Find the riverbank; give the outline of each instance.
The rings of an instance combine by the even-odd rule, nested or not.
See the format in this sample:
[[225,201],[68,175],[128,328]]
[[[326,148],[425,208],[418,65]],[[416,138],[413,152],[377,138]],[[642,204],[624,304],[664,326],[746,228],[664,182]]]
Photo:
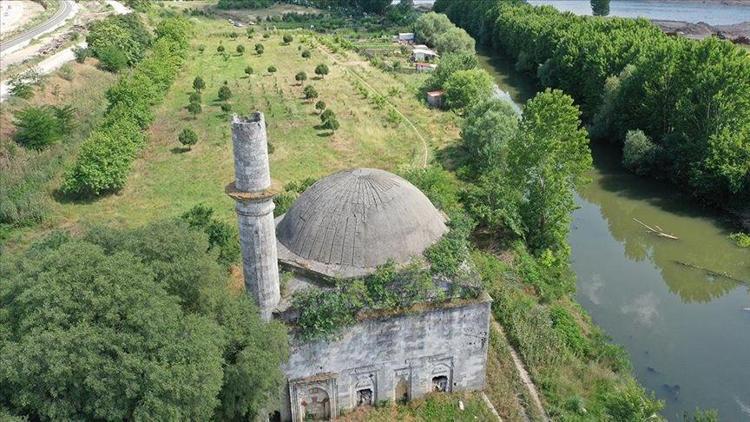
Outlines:
[[668,35],[673,35],[682,36],[690,39],[699,40],[713,36],[731,41],[736,44],[750,45],[750,22],[746,22],[728,25],[719,25],[713,26],[703,22],[693,23],[682,21],[660,20],[652,20],[652,22]]

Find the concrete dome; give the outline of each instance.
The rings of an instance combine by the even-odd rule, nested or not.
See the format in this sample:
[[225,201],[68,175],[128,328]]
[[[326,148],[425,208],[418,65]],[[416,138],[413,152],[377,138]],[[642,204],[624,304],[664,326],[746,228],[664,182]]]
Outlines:
[[368,274],[391,259],[397,263],[406,263],[412,257],[422,254],[425,249],[437,241],[447,230],[444,217],[421,191],[404,179],[383,170],[361,168],[338,172],[318,181],[304,192],[277,224],[276,231],[280,261],[327,276],[349,278]]

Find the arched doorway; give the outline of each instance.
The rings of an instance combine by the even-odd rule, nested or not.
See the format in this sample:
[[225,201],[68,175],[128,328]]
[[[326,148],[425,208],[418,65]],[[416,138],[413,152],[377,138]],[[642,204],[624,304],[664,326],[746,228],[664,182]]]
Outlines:
[[395,392],[395,399],[397,403],[404,403],[408,402],[410,398],[409,389],[409,383],[407,379],[402,377],[398,381],[396,385]]
[[331,415],[330,400],[328,393],[320,387],[313,387],[308,390],[307,399],[301,403],[305,420],[322,421],[330,420]]

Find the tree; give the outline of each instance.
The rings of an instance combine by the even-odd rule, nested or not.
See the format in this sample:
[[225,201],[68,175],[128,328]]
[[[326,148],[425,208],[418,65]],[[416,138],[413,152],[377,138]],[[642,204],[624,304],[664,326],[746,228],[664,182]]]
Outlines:
[[315,74],[318,75],[322,78],[329,73],[329,67],[325,64],[320,64],[316,66],[315,70]]
[[340,125],[336,117],[335,116],[331,116],[331,117],[327,119],[323,122],[322,127],[331,131],[332,133],[339,129]]
[[250,66],[249,65],[244,69],[244,73],[249,76],[253,74],[254,73],[254,69]]
[[192,114],[194,119],[197,118],[197,114],[201,113],[202,111],[202,107],[200,103],[196,102],[190,102],[187,107],[187,111]]
[[194,130],[190,128],[184,128],[180,133],[178,137],[179,142],[184,146],[191,150],[192,146],[196,144],[198,140],[198,137]]
[[272,65],[268,67],[267,70],[270,73],[275,73],[277,70],[276,66]]
[[264,48],[263,44],[257,43],[259,44],[255,44],[255,50],[258,55],[262,55],[264,52]]
[[446,15],[433,12],[429,12],[419,17],[415,24],[415,34],[417,38],[430,45],[434,45],[435,40],[439,35],[444,33],[455,27],[455,26]]
[[472,54],[475,52],[475,40],[463,29],[454,26],[444,32],[436,35],[433,42],[434,46],[441,54],[465,52]]
[[220,107],[223,113],[227,114],[231,112],[232,110],[232,105],[229,103],[222,103]]
[[320,119],[322,123],[333,117],[335,117],[335,113],[330,109],[325,109],[320,115]]
[[246,35],[248,39],[250,39],[254,36],[255,32],[255,29],[253,28],[247,28],[246,31]]
[[72,51],[73,51],[75,58],[76,62],[80,63],[84,63],[87,58],[90,57],[91,53],[90,49],[83,47],[74,47]]
[[445,54],[441,59],[437,67],[428,80],[426,84],[428,90],[442,89],[445,82],[452,74],[458,71],[474,69],[478,67],[478,61],[476,55],[471,53],[464,52],[462,53],[453,53]]
[[286,44],[288,44],[292,42],[293,40],[293,36],[289,34],[284,34],[283,37],[283,42]]
[[471,69],[467,70],[458,71],[449,76],[443,87],[445,94],[445,104],[447,108],[454,109],[463,109],[471,106],[491,96],[494,83],[491,76],[485,71],[481,69]]
[[324,101],[320,100],[315,104],[315,109],[320,113],[322,113],[325,109],[326,111],[326,104]]
[[244,54],[245,49],[244,45],[239,44],[236,48],[236,52],[241,55]]
[[189,96],[189,103],[201,103],[202,97],[201,99],[201,94],[197,91],[193,91],[195,92],[191,92]]
[[571,99],[560,90],[548,90],[539,93],[526,104],[517,136],[511,139],[508,146],[508,172],[509,184],[519,189],[518,208],[527,244],[532,251],[539,252],[546,250],[561,252],[566,250],[566,239],[570,226],[571,213],[575,208],[575,187],[585,179],[585,173],[591,168],[592,160],[585,129],[580,126],[580,112]]
[[311,56],[311,52],[308,50],[304,50],[303,52],[302,50],[301,56],[302,58],[309,59]]
[[34,106],[23,109],[14,115],[14,124],[17,130],[14,136],[17,143],[31,149],[41,150],[60,140],[61,137],[69,133],[71,129],[74,109],[68,106],[59,107],[49,106],[32,107]]
[[639,175],[643,175],[647,174],[653,169],[660,154],[660,150],[659,146],[655,144],[639,129],[634,131],[628,131],[624,143],[622,160],[623,166]]
[[192,85],[195,90],[199,92],[203,90],[206,86],[205,82],[201,76],[196,76],[194,80]]
[[490,99],[481,102],[470,108],[464,121],[461,133],[462,141],[468,157],[468,165],[474,174],[478,175],[493,170],[504,170],[507,163],[508,145],[511,139],[517,134],[518,124],[518,116],[508,101],[496,99]]
[[224,48],[223,44],[220,44],[217,48],[217,52],[220,53],[224,53],[225,51],[225,46]]
[[[38,245],[1,276],[0,294],[5,310],[0,316],[0,326],[5,327],[0,344],[0,395],[15,413],[27,415],[32,419],[132,419],[149,418],[210,419],[218,402],[217,397],[222,388],[224,339],[222,329],[212,318],[183,311],[177,296],[169,294],[157,280],[154,271],[131,252],[119,251],[109,254],[103,247],[85,241],[53,239],[46,245]],[[40,312],[48,316],[39,320]]]
[[303,90],[304,97],[307,99],[313,99],[318,97],[318,93],[316,89],[311,85],[307,85]]
[[307,74],[304,72],[298,72],[295,76],[295,80],[299,82],[301,86],[307,79]]
[[609,15],[610,9],[610,0],[591,0],[591,5],[592,11],[594,16],[605,16]]
[[232,96],[232,92],[228,85],[224,84],[220,88],[218,92],[218,99],[221,101],[225,101],[231,98]]

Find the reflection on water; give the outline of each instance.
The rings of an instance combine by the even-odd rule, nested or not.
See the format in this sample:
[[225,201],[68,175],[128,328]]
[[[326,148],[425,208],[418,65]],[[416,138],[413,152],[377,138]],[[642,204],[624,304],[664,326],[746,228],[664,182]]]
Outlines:
[[[635,375],[642,384],[666,402],[664,414],[671,420],[680,420],[682,411],[692,412],[696,407],[718,409],[723,421],[750,420],[750,311],[750,286],[697,268],[704,268],[750,282],[750,252],[736,247],[728,238],[730,228],[721,214],[701,209],[669,185],[632,175],[621,169],[619,153],[613,148],[595,144],[593,151],[595,165],[590,184],[581,189],[569,239],[572,249],[572,265],[578,277],[577,299],[590,314],[595,322],[630,353]],[[509,93],[515,101],[526,101],[536,89],[533,83],[513,70],[513,66],[501,57],[482,56],[481,65],[493,75],[498,85]],[[647,232],[634,218],[678,236],[679,240],[661,238]]]
[[[750,306],[750,286],[719,275],[724,274],[750,283],[750,252],[738,248],[727,238],[730,227],[722,223],[723,216],[697,207],[670,186],[634,176],[620,169],[618,153],[610,147],[594,146],[595,169],[591,183],[579,191],[579,209],[575,213],[570,239],[573,255],[573,266],[578,276],[578,299],[598,324],[631,354],[636,375],[641,383],[666,401],[665,415],[674,420],[682,411],[692,411],[695,407],[719,409],[723,420],[748,420],[750,416],[743,404],[750,402],[750,314],[743,309]],[[678,236],[679,241],[657,237],[632,219],[634,218]]]
[[[610,16],[627,17],[631,18],[642,17],[655,20],[673,20],[697,23],[704,22],[713,25],[724,25],[750,21],[750,4],[726,4],[717,1],[703,2],[687,0],[683,1],[635,0],[621,1],[613,0],[610,4]],[[590,0],[530,0],[527,2],[535,6],[544,5],[551,5],[560,10],[574,13],[578,15],[592,15]]]

